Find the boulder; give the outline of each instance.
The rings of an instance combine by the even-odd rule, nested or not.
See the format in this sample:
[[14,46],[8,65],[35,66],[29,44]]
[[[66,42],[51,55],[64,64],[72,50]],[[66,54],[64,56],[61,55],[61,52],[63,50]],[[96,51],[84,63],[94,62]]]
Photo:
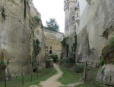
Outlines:
[[114,86],[114,65],[112,64],[108,64],[103,66],[99,69],[99,70],[97,74],[96,80],[101,83],[108,85],[110,85]]

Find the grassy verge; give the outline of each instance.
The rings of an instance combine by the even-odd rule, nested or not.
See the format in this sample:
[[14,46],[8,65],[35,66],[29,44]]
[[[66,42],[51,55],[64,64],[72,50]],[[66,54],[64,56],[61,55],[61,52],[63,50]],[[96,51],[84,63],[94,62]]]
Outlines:
[[96,77],[98,69],[92,68],[90,68],[87,72],[87,79],[86,83],[81,84],[77,86],[74,87],[110,87],[105,85],[104,85],[97,82],[96,81]]
[[[57,73],[57,72],[54,68],[50,68],[48,69],[44,69],[42,70],[38,73],[33,73],[32,76],[32,81],[31,79],[31,75],[25,75],[24,78],[24,84],[22,84],[23,82],[22,77],[18,77],[9,81],[7,81],[7,87],[30,87],[28,86],[33,85],[37,84],[37,86],[40,82],[41,81],[45,81],[46,80],[53,75]],[[0,87],[4,87],[4,82],[1,82],[0,80]]]
[[79,81],[82,76],[82,74],[78,73],[76,73],[72,71],[67,68],[63,67],[60,67],[63,72],[63,73],[62,77],[58,79],[58,81],[65,85],[70,84],[72,84]]
[[39,81],[44,81],[48,79],[50,77],[57,73],[57,71],[53,68],[47,70],[46,69],[41,71],[39,74],[39,79],[30,83],[27,84],[22,87],[27,87],[31,85],[38,84],[41,82]]

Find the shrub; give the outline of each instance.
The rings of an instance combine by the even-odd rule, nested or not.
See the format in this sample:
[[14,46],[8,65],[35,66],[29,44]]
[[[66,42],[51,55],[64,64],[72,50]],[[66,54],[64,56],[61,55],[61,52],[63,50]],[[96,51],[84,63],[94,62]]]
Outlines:
[[37,17],[39,16],[34,16],[34,20],[38,22],[39,24],[40,18]]
[[52,67],[52,60],[48,58],[46,61],[46,68],[48,68]]
[[75,68],[75,72],[78,73],[82,73],[84,70],[84,64],[76,64]]
[[110,46],[114,48],[114,36],[112,36],[112,38],[110,40]]
[[6,65],[4,61],[0,61],[0,70],[4,70],[6,67]]
[[4,61],[0,61],[0,65],[5,65],[5,62]]
[[72,66],[76,63],[75,62],[73,58],[66,58],[58,60],[60,61],[60,64],[71,67]]
[[30,19],[29,20],[29,25],[30,29],[35,29],[38,25],[40,21],[40,17],[39,19],[38,16],[35,16]]
[[98,64],[101,66],[105,65],[104,64],[104,60],[101,58],[100,57]]
[[67,44],[67,41],[69,37],[64,37],[62,41],[61,42],[61,43],[64,48]]
[[59,62],[58,61],[58,56],[53,54],[49,56],[53,59],[54,64],[55,63]]

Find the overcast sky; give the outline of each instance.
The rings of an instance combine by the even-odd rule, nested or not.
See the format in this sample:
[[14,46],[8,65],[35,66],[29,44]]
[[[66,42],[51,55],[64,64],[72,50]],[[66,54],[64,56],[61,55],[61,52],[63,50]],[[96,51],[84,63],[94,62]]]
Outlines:
[[[40,12],[43,23],[43,25],[46,25],[46,20],[49,20],[51,18],[55,18],[59,26],[60,32],[64,32],[64,24],[65,26],[64,22],[65,18],[64,20],[64,0],[33,0],[33,2],[35,6],[38,10]],[[85,4],[86,6],[85,0],[80,0],[81,12],[82,14],[84,7],[85,9]]]

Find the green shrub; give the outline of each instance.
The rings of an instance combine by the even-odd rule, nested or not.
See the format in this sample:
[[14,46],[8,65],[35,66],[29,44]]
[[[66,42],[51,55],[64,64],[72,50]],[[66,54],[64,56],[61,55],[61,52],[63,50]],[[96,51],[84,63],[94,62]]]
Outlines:
[[114,35],[110,40],[110,46],[114,48]]
[[0,61],[0,65],[5,65],[5,62],[4,61]]
[[68,61],[65,57],[64,59],[61,59],[59,60],[60,64],[64,64],[69,62]]
[[55,63],[59,62],[58,61],[58,56],[53,54],[49,56],[53,59],[54,64]]
[[64,37],[62,41],[61,42],[61,43],[64,48],[67,44],[67,40],[70,38],[68,37]]
[[75,72],[78,73],[82,73],[84,70],[84,64],[76,64],[75,68]]
[[47,59],[46,62],[46,68],[48,68],[52,67],[52,60],[51,59]]
[[61,59],[59,60],[60,64],[69,66],[73,66],[75,63],[73,62],[75,62],[73,58],[63,58],[65,59]]
[[38,16],[35,16],[30,19],[29,20],[29,25],[30,29],[35,29],[38,25],[40,21],[40,17],[39,19]]
[[98,64],[101,66],[105,65],[104,64],[104,60],[101,58],[100,57]]
[[39,24],[40,18],[37,17],[39,16],[34,16],[34,20],[38,22]]

